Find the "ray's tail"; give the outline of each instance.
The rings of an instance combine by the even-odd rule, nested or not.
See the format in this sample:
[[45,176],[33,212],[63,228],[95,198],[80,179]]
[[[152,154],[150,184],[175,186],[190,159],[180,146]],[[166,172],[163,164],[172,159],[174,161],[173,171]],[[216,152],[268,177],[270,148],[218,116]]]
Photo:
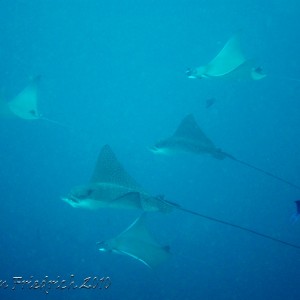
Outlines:
[[285,76],[280,76],[272,75],[272,77],[282,80],[294,81],[295,82],[300,82],[300,79],[298,78],[291,77]]
[[231,155],[227,153],[222,151],[222,155],[223,154],[228,158],[238,163],[248,167],[257,171],[268,176],[280,181],[299,190],[300,190],[300,186],[297,185],[285,179],[271,173],[265,170],[248,163],[239,159],[238,159]]
[[205,215],[199,213],[185,208],[178,205],[175,205],[177,209],[202,218],[215,222],[225,225],[230,226],[249,233],[259,236],[263,238],[271,240],[281,244],[285,245],[298,249],[300,249],[300,246],[287,242],[259,232],[245,227],[228,222],[212,217]]
[[43,120],[49,122],[53,124],[55,124],[62,127],[69,129],[71,128],[67,125],[58,121],[46,118],[46,117],[41,116],[41,117],[38,118],[41,120]]

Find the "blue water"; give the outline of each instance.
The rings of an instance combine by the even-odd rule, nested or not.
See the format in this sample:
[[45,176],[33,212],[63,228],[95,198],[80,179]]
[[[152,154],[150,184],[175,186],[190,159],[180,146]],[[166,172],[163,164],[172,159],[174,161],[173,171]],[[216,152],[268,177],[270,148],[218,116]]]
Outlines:
[[[74,186],[89,181],[101,146],[108,143],[131,175],[153,195],[164,194],[166,198],[190,209],[253,229],[294,244],[300,244],[300,223],[292,224],[289,219],[296,209],[294,200],[299,199],[299,192],[295,189],[228,160],[218,161],[209,156],[182,155],[170,157],[153,155],[147,148],[160,139],[170,136],[186,113],[193,113],[199,124],[217,146],[237,157],[276,174],[299,185],[300,113],[299,97],[300,83],[288,78],[300,78],[299,5],[296,1],[236,0],[154,1],[2,0],[0,4],[0,27],[1,97],[9,100],[27,85],[30,77],[39,73],[42,77],[39,87],[40,109],[44,116],[67,125],[63,127],[45,121],[0,120],[1,231],[0,280],[6,280],[9,288],[0,287],[0,299],[265,299],[300,299],[300,251],[244,232],[177,211],[167,215],[153,214],[148,216],[149,229],[162,245],[170,245],[172,258],[153,271],[129,257],[99,252],[95,242],[116,236],[138,216],[138,212],[104,210],[92,211],[73,208],[59,199]],[[247,56],[255,58],[269,75],[262,81],[230,81],[188,80],[184,69],[207,63],[236,31],[240,33],[242,46]],[[13,291],[13,276],[20,276],[25,280],[62,279],[69,280],[72,273],[79,285],[87,276],[109,276],[112,283],[108,289],[51,289],[48,295],[41,289],[17,286]],[[206,100],[213,97],[217,100],[211,108],[205,109]]]

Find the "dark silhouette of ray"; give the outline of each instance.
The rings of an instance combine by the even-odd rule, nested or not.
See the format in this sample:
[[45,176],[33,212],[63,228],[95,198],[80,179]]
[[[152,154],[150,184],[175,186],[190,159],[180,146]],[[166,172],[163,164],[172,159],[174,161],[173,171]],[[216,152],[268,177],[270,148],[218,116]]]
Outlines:
[[299,220],[300,216],[300,200],[297,200],[295,201],[296,205],[296,211],[291,217],[291,219],[292,223],[295,223]]
[[300,200],[296,200],[295,203],[296,203],[297,213],[298,214],[300,215]]
[[205,104],[205,108],[207,109],[211,107],[215,104],[216,100],[214,97],[210,97],[212,98],[207,99]]

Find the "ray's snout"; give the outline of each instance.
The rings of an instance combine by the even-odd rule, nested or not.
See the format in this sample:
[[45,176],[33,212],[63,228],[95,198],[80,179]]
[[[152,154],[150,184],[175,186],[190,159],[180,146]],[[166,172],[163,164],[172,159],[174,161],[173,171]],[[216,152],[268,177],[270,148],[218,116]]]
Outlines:
[[149,145],[148,150],[154,153],[157,153],[159,150],[155,145],[154,146],[150,146]]
[[67,203],[71,205],[73,207],[77,207],[79,204],[79,200],[75,197],[73,195],[69,194],[69,195],[65,197],[61,197],[61,201],[62,200]]
[[157,154],[166,154],[167,150],[162,147],[157,146],[159,145],[156,145],[152,146],[148,147],[148,148],[152,153]]
[[97,249],[102,252],[106,252],[109,251],[107,243],[105,241],[101,241],[96,243],[99,248]]
[[195,79],[196,78],[194,70],[190,68],[187,68],[185,73],[187,73],[185,74],[189,77],[187,78]]

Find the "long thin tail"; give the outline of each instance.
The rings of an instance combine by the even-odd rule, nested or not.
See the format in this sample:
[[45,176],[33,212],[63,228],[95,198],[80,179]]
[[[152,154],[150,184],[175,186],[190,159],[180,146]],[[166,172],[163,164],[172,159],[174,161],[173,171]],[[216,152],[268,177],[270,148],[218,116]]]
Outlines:
[[300,82],[300,79],[298,78],[291,77],[285,76],[278,76],[272,75],[272,77],[282,80],[286,80],[291,81]]
[[69,129],[71,128],[67,125],[57,121],[50,119],[49,119],[45,117],[42,116],[38,119],[42,120],[58,125],[62,127],[64,127]]
[[245,231],[261,237],[267,239],[286,245],[297,249],[300,249],[300,246],[287,242],[283,241],[273,237],[256,231],[245,227],[228,222],[215,218],[198,213],[191,210],[189,210],[178,205],[175,205],[176,208],[180,210],[197,216],[203,218],[207,219],[211,221],[219,223],[233,227],[243,231]]
[[297,185],[289,181],[271,173],[267,171],[253,165],[239,159],[238,159],[231,155],[225,152],[223,152],[221,153],[232,160],[241,164],[257,171],[275,179],[280,181],[293,187],[299,190],[300,190],[300,186]]

